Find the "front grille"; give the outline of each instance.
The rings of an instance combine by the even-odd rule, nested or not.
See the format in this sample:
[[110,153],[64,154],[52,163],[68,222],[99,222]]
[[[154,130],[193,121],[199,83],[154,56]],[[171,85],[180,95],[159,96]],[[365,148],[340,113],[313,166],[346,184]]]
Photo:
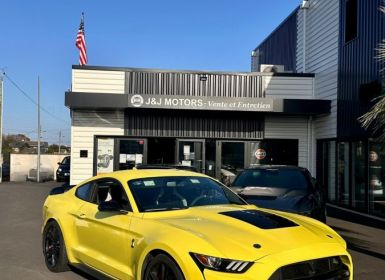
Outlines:
[[350,275],[348,267],[341,261],[340,257],[336,256],[337,257],[333,257],[311,260],[297,263],[284,266],[275,271],[273,275],[268,280],[348,280]]

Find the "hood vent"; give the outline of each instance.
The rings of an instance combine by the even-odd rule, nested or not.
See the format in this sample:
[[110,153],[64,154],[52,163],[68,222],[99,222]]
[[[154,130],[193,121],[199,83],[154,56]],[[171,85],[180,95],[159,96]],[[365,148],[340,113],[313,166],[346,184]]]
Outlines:
[[240,210],[238,211],[231,211],[218,213],[247,223],[248,223],[259,228],[266,229],[273,229],[290,227],[299,226],[291,221],[285,218],[276,215],[261,211],[257,210]]

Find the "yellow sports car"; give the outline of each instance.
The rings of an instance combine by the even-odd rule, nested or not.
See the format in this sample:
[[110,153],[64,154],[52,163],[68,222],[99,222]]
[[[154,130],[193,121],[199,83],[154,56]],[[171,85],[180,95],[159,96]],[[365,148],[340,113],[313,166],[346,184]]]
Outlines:
[[61,188],[54,189],[45,201],[43,208],[43,251],[47,267],[54,272],[66,271],[69,265],[93,271],[113,279],[153,280],[157,279],[176,280],[188,279],[193,280],[261,280],[265,279],[274,280],[314,279],[331,280],[353,280],[353,267],[351,258],[346,249],[346,243],[340,236],[325,224],[304,216],[259,208],[248,204],[229,189],[217,181],[207,176],[193,172],[178,170],[146,170],[120,171],[94,177],[68,190]]

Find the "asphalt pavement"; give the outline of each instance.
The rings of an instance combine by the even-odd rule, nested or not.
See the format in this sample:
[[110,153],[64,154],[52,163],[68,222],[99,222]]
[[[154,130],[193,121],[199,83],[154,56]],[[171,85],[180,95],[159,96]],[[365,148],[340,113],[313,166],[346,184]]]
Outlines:
[[[356,223],[349,222],[341,219],[331,218],[329,216],[327,223],[333,228],[347,241],[349,250],[353,258],[354,270],[354,279],[358,280],[376,280],[385,279],[385,230],[379,228],[371,227]],[[365,220],[365,217],[361,218]]]
[[57,274],[49,271],[45,266],[44,259],[42,253],[41,237],[42,213],[42,205],[48,193],[56,183],[52,182],[37,184],[30,181],[25,183],[0,183],[0,190],[0,279],[4,280],[27,279],[35,280],[46,279],[64,280],[73,279],[88,279],[83,275],[71,271]]
[[[49,271],[45,266],[41,246],[41,226],[42,222],[41,211],[43,202],[48,193],[58,183],[50,182],[38,184],[33,182],[13,183],[0,183],[0,280],[29,279],[37,280],[44,279],[64,280],[79,279],[95,279],[92,277],[78,271],[71,271],[57,274]],[[355,274],[355,280],[376,280],[385,279],[385,229],[378,228],[345,221],[344,217],[338,219],[328,217],[328,224],[338,231],[348,242],[350,251],[353,258]]]

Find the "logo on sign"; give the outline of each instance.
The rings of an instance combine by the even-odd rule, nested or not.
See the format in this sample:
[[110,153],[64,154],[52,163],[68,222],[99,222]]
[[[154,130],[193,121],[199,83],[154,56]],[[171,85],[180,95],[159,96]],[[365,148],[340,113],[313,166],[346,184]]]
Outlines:
[[265,158],[266,156],[266,151],[263,149],[257,149],[255,152],[255,157],[259,160],[261,160]]
[[131,102],[132,106],[137,107],[139,107],[143,105],[144,101],[143,97],[140,95],[136,94],[131,97]]

